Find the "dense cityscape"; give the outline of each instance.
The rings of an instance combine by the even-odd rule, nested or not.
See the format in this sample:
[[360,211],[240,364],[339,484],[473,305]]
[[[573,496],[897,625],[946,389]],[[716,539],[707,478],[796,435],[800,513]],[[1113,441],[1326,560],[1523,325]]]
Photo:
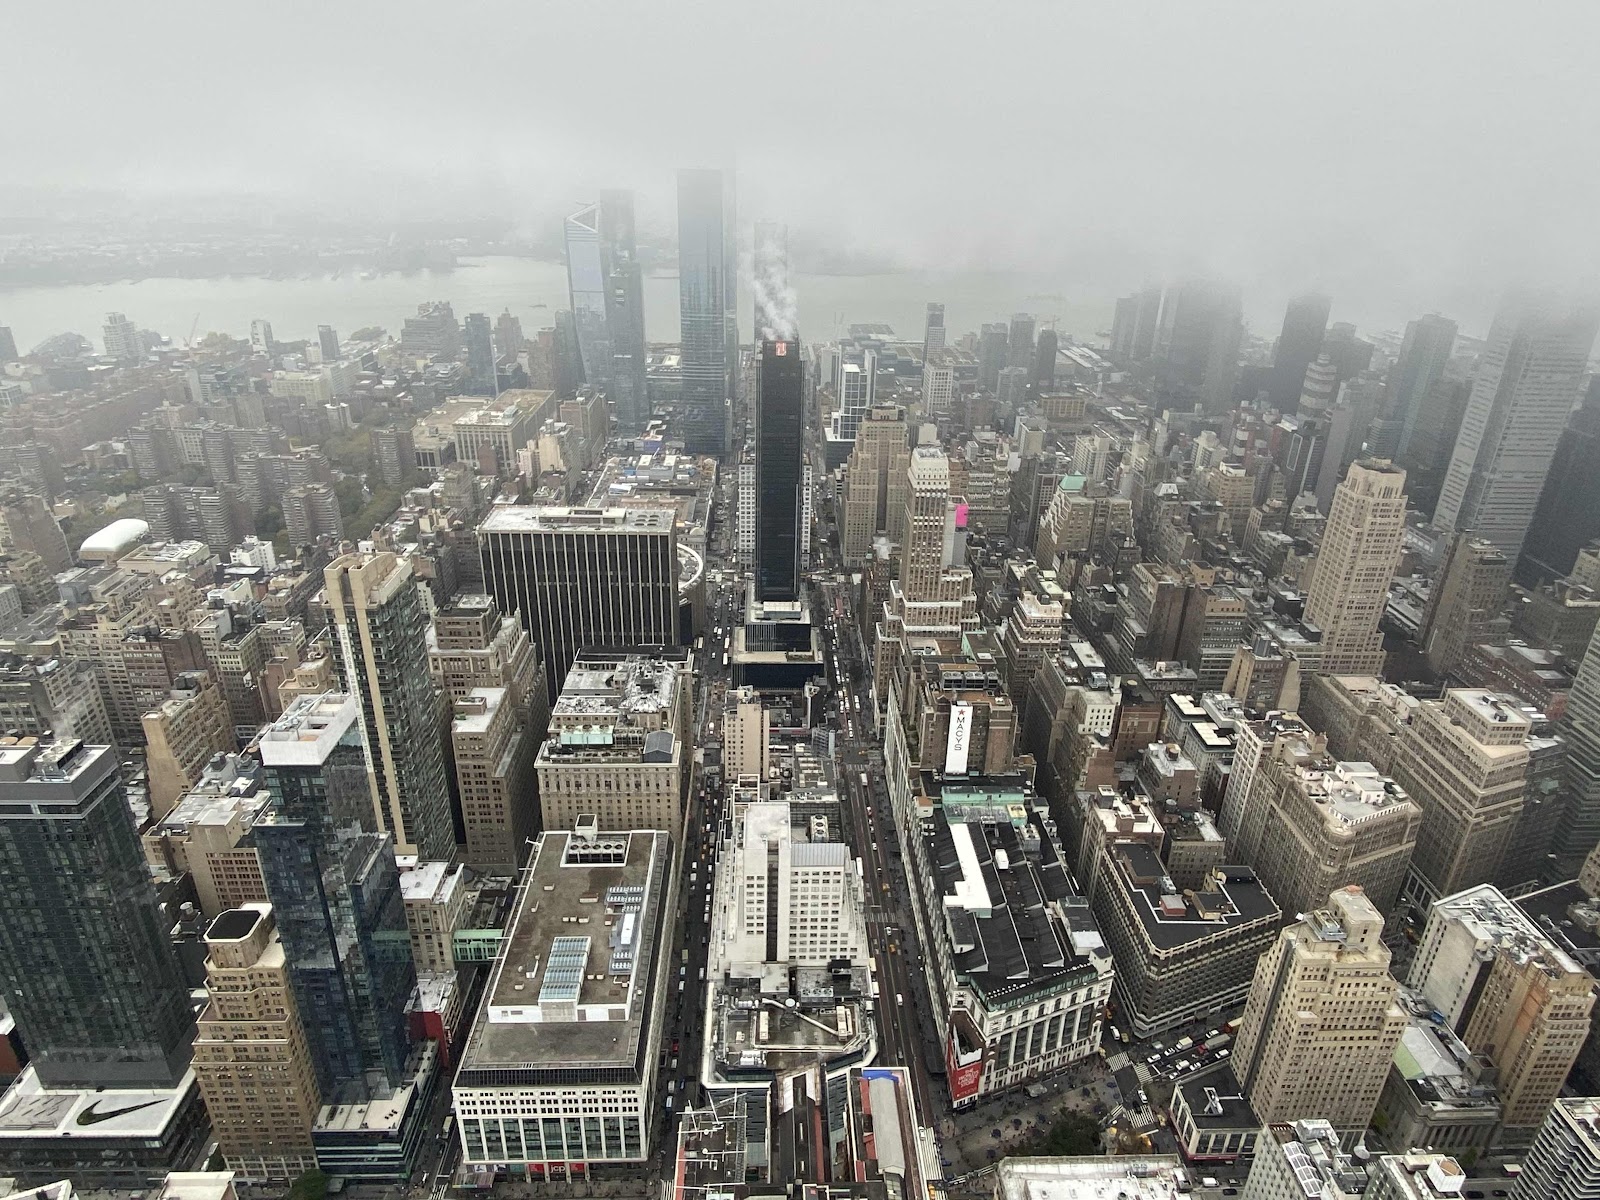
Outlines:
[[[754,155],[673,170],[671,193],[593,188],[579,204],[515,220],[451,206],[472,180],[408,221],[198,192],[180,208],[99,189],[0,216],[0,1200],[557,1200],[1600,1200],[1600,300],[1528,264],[1521,286],[1486,285],[1473,311],[1417,311],[1388,329],[1307,269],[1287,304],[1244,263],[1127,272],[1114,304],[1035,289],[969,323],[1009,277],[915,294],[915,319],[807,294],[806,278],[883,271],[903,252],[784,222]],[[189,295],[219,280],[296,281],[294,308],[219,329]],[[486,259],[548,266],[559,305],[482,271]],[[339,299],[374,281],[408,302],[382,318]],[[101,287],[122,307],[39,333]],[[160,314],[137,310],[144,280],[165,281]]]

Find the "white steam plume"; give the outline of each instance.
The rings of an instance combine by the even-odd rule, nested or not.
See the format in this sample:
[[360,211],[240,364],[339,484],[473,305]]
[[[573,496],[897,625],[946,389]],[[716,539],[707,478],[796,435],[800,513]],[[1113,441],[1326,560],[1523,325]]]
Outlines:
[[753,261],[745,272],[756,304],[757,333],[759,340],[793,340],[797,335],[797,295],[788,280],[787,249],[783,242],[772,234],[772,227],[765,227],[766,237],[754,247]]

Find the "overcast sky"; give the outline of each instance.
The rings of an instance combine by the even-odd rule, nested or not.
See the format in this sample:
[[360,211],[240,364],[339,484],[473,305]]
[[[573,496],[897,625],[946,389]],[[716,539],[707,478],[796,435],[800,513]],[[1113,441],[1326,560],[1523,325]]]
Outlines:
[[673,168],[738,162],[741,218],[787,219],[798,237],[916,266],[1060,269],[1093,296],[1115,295],[1151,278],[1207,269],[1239,280],[1252,313],[1277,310],[1292,291],[1320,285],[1334,297],[1334,316],[1390,325],[1434,307],[1477,326],[1513,281],[1577,286],[1600,279],[1600,90],[1595,82],[1600,3],[926,3],[756,4],[569,0],[560,4],[419,0],[129,4],[20,0],[5,6],[4,171],[15,183],[110,187],[145,193],[261,191],[383,217],[476,212],[527,214],[530,226],[607,186],[634,186],[643,224],[671,228]]

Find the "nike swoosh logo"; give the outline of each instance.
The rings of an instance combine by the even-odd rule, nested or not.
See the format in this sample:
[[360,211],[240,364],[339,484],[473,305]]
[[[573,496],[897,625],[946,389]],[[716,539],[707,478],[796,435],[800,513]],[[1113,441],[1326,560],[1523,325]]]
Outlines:
[[138,1111],[164,1102],[162,1098],[108,1111],[96,1111],[99,1101],[77,1114],[76,1123],[80,1126],[88,1126],[98,1124],[126,1114]]

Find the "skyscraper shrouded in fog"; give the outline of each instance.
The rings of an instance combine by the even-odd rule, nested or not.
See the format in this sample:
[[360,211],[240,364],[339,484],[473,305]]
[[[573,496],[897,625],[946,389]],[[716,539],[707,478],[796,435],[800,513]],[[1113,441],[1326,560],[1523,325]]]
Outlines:
[[589,204],[567,217],[564,226],[570,297],[584,384],[600,390],[609,390],[612,374],[612,351],[607,311],[608,274],[601,238],[601,208],[599,204]]
[[1452,355],[1457,333],[1456,322],[1436,314],[1429,314],[1408,323],[1398,357],[1388,373],[1385,385],[1384,410],[1389,419],[1400,422],[1400,431],[1395,450],[1395,460],[1408,466],[1408,457],[1424,407],[1434,387],[1442,377]]
[[497,395],[497,366],[493,338],[493,327],[487,315],[481,312],[468,313],[462,327],[462,339],[467,357],[468,389],[475,394]]
[[378,830],[367,780],[367,757],[357,700],[343,693],[300,696],[260,738],[259,749],[273,806],[254,832],[263,878],[289,966],[289,976],[325,1103],[385,1097],[401,1081],[408,1048],[405,1010],[416,978],[392,838]]
[[1529,529],[1562,432],[1579,397],[1588,354],[1600,325],[1600,308],[1562,306],[1547,300],[1520,298],[1505,306],[1492,323],[1434,513],[1434,523],[1447,532],[1468,531],[1490,542],[1515,561]]
[[1316,359],[1323,345],[1331,303],[1327,296],[1312,293],[1292,299],[1289,303],[1275,351],[1269,386],[1269,402],[1284,413],[1294,411],[1300,399],[1307,369]]
[[801,494],[803,478],[804,411],[803,367],[798,340],[768,340],[761,342],[761,358],[755,419],[755,456],[757,502],[755,570],[758,601],[793,601],[799,599]]
[[607,269],[606,314],[612,357],[610,398],[615,419],[624,432],[641,431],[651,415],[646,383],[647,348],[642,287],[642,268],[637,255],[633,195],[631,191],[610,189],[600,192],[600,229],[603,260]]
[[1158,389],[1166,400],[1186,406],[1200,405],[1208,412],[1221,412],[1231,405],[1238,376],[1238,360],[1242,330],[1242,304],[1238,287],[1211,281],[1191,280],[1165,290],[1151,352],[1160,365],[1157,375]]
[[734,393],[737,356],[735,217],[734,182],[731,173],[713,169],[688,169],[679,171],[678,192],[680,327],[684,449],[691,453],[722,455],[728,447],[728,403]]
[[180,1083],[189,1067],[194,1026],[187,987],[174,954],[123,791],[116,751],[75,741],[0,745],[0,986],[15,1018],[40,1083],[48,1088],[172,1088]]
[[1036,387],[1050,388],[1054,383],[1058,345],[1058,335],[1054,329],[1046,329],[1038,332],[1031,381]]
[[946,344],[945,304],[937,302],[928,302],[927,307],[924,347],[924,363],[933,362],[943,354]]

